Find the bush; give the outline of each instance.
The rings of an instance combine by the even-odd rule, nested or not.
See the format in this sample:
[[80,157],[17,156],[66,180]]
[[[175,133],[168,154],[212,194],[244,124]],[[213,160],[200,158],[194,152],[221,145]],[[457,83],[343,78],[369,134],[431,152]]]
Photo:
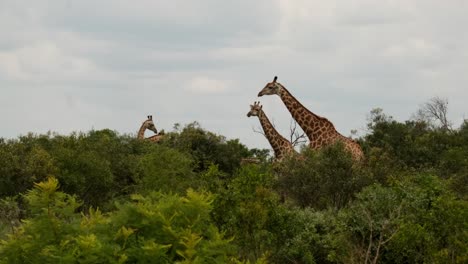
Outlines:
[[195,171],[200,172],[206,170],[212,164],[218,165],[220,170],[229,173],[233,173],[236,169],[240,167],[240,162],[242,158],[252,156],[253,154],[246,146],[240,143],[238,139],[228,140],[223,136],[204,130],[196,121],[187,125],[182,130],[178,130],[180,125],[176,124],[176,131],[166,134],[166,139],[163,144],[176,149],[182,152],[186,152],[192,156],[195,162]]
[[328,207],[340,208],[346,205],[361,188],[369,183],[370,179],[369,173],[362,169],[362,167],[354,162],[349,152],[345,151],[341,142],[318,151],[306,149],[302,152],[302,159],[294,156],[284,161],[278,168],[278,187],[281,193],[302,207],[311,207],[319,209],[324,209]]
[[455,198],[445,183],[436,177],[424,174],[417,174],[402,180],[392,183],[390,187],[383,187],[379,185],[374,185],[366,188],[357,195],[357,199],[347,209],[342,212],[342,218],[350,236],[348,243],[349,250],[346,256],[342,260],[346,262],[374,263],[378,260],[383,263],[464,263],[468,258],[466,251],[468,238],[468,203]]
[[153,151],[142,156],[139,161],[138,168],[137,185],[136,187],[139,192],[143,192],[158,191],[169,192],[184,193],[187,188],[191,187],[193,188],[198,186],[197,180],[193,171],[193,161],[190,156],[173,149],[163,146],[155,146]]
[[272,188],[273,184],[273,180],[272,176],[266,168],[254,165],[250,165],[241,167],[232,178],[228,182],[226,188],[223,187],[218,190],[214,203],[214,208],[212,215],[214,220],[227,235],[235,237],[233,242],[239,247],[239,254],[242,258],[250,261],[254,261],[266,255],[272,242],[273,235],[270,231],[271,224],[274,220],[278,206],[278,197]]
[[342,250],[336,244],[334,240],[341,235],[338,231],[338,225],[334,211],[328,211],[320,212],[309,208],[305,209],[293,208],[290,209],[284,208],[277,217],[280,221],[276,223],[272,228],[272,232],[275,234],[276,242],[274,246],[271,250],[271,255],[269,260],[273,263],[334,263],[335,259],[336,251]]
[[117,210],[108,214],[103,214],[98,210],[90,209],[86,215],[76,213],[77,209],[80,205],[76,198],[58,191],[58,180],[50,177],[47,181],[36,184],[34,189],[28,192],[25,196],[31,216],[5,240],[0,243],[0,263],[149,263],[153,262],[162,263],[227,263],[235,261],[233,248],[212,223],[209,216],[211,208],[212,199],[211,195],[188,190],[186,196],[168,195],[153,193],[147,196],[133,195],[132,200],[118,205]]

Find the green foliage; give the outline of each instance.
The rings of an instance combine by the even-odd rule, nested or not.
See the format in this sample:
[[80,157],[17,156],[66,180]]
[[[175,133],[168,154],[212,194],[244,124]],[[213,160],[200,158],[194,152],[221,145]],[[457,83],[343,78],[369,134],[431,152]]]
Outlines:
[[353,195],[369,182],[369,174],[358,165],[360,164],[355,164],[349,152],[344,149],[342,144],[338,143],[318,151],[314,151],[309,149],[304,150],[301,158],[293,156],[278,166],[278,183],[280,191],[288,198],[292,199],[296,204],[302,207],[312,207],[320,209],[324,209],[330,207],[340,208],[347,204],[353,197]]
[[24,141],[30,140],[31,135],[26,138],[22,138],[20,142],[0,142],[0,197],[12,196],[31,188],[34,182],[42,180],[48,176],[56,173],[57,169],[51,156],[41,146],[27,144]]
[[109,199],[111,188],[112,190],[113,176],[110,167],[109,161],[107,160],[98,153],[93,151],[87,151],[79,153],[74,152],[68,153],[63,153],[58,159],[59,167],[68,169],[61,170],[59,179],[64,182],[63,187],[65,191],[79,195],[88,205],[97,205],[102,203]]
[[[280,163],[270,163],[268,150],[248,149],[236,139],[228,140],[193,123],[166,134],[162,142],[155,144],[106,129],[62,136],[49,133],[45,135],[28,134],[15,140],[0,140],[0,263],[294,263],[468,263],[467,245],[468,193],[468,122],[464,122],[458,129],[442,129],[420,121],[398,122],[378,109],[371,112],[368,135],[358,140],[367,155],[365,161],[356,164],[340,143],[318,151],[304,150],[299,157],[292,157]],[[241,165],[242,158],[258,158],[261,163]]]
[[342,217],[350,236],[348,255],[344,258],[345,262],[374,263],[378,260],[385,263],[430,263],[439,262],[464,263],[468,256],[466,251],[468,238],[467,226],[468,222],[468,203],[455,198],[443,181],[433,176],[423,174],[413,176],[401,181],[395,181],[389,188],[376,185],[364,189],[350,207],[343,211]]
[[0,200],[0,239],[5,235],[3,234],[14,231],[14,228],[20,224],[22,210],[20,208],[18,204],[17,197],[7,197]]
[[278,220],[272,231],[275,233],[276,239],[270,260],[273,263],[334,263],[334,257],[339,250],[334,240],[341,235],[337,231],[337,222],[333,211],[327,211],[319,212],[309,208],[305,209],[293,208],[289,209],[283,208],[277,217]]
[[[370,121],[368,125],[370,132],[361,142],[369,156],[369,160],[380,160],[378,153],[385,155],[386,162],[378,164],[374,169],[382,171],[384,169],[384,178],[398,174],[405,170],[430,171],[435,173],[440,177],[452,179],[452,187],[460,197],[465,197],[468,192],[468,123],[466,119],[459,129],[453,129],[449,130],[440,128],[436,128],[422,121],[408,121],[401,123],[384,114],[381,109],[376,109],[371,112]],[[379,182],[385,183],[384,179]]]
[[63,248],[73,237],[77,220],[75,211],[80,205],[74,197],[57,191],[58,187],[58,181],[54,178],[50,178],[46,181],[34,185],[36,187],[23,196],[28,203],[31,214],[31,218],[23,221],[25,222],[7,237],[7,241],[2,241],[0,251],[1,260],[5,263],[24,263],[30,261],[36,261],[36,263],[51,263],[61,258],[55,254],[59,254]]
[[138,168],[138,179],[137,190],[144,192],[155,190],[183,193],[189,187],[197,186],[195,175],[193,172],[193,161],[190,156],[173,149],[163,146],[155,146],[155,150],[142,156],[139,161]]
[[417,169],[438,167],[439,163],[446,152],[457,148],[466,154],[468,143],[466,140],[464,125],[457,130],[451,132],[446,130],[431,128],[430,124],[420,121],[408,121],[401,123],[384,114],[381,109],[376,109],[371,112],[371,117],[368,126],[370,133],[365,137],[364,144],[365,149],[375,148],[379,148],[392,155],[402,163],[401,165]]
[[274,221],[278,203],[278,198],[272,189],[273,183],[273,179],[271,174],[268,169],[254,165],[251,165],[243,167],[234,175],[225,188],[220,188],[214,202],[214,209],[211,215],[221,228],[229,235],[234,237],[234,241],[239,247],[239,253],[242,258],[252,261],[260,258],[266,254],[270,246],[273,234],[269,231],[273,220]]
[[[193,123],[186,125],[182,130],[166,134],[165,144],[171,147],[190,154],[194,158],[196,166],[196,171],[202,171],[207,169],[212,164],[218,165],[221,170],[230,173],[234,172],[240,165],[241,158],[252,156],[253,153],[250,152],[247,147],[240,143],[238,139],[232,140],[228,140],[223,136],[204,130],[197,122],[193,122]],[[179,126],[177,124],[175,129],[179,130]]]
[[43,180],[49,175],[57,175],[65,192],[77,195],[83,202],[84,207],[93,206],[108,206],[110,199],[131,193],[137,190],[144,191],[158,190],[183,192],[188,186],[195,187],[193,159],[189,154],[184,154],[177,150],[124,136],[118,136],[115,132],[108,130],[90,131],[86,134],[72,134],[68,136],[51,135],[51,134],[36,136],[31,134],[25,137],[21,137],[19,141],[0,141],[0,198],[20,194],[33,186],[33,182]]
[[154,263],[227,263],[235,260],[231,245],[211,222],[209,215],[213,198],[208,194],[188,190],[186,196],[168,195],[153,193],[147,196],[133,195],[131,201],[118,205],[116,211],[104,215],[98,210],[90,209],[87,215],[75,212],[80,205],[74,197],[58,191],[58,180],[50,177],[47,181],[36,184],[34,189],[30,191],[24,196],[32,216],[0,243],[0,263]]

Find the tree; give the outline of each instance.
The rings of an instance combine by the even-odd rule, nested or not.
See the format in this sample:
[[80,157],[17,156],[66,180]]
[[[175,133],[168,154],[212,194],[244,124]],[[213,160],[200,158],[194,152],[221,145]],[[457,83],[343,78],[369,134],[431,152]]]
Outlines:
[[[260,258],[268,251],[273,235],[270,231],[270,224],[278,204],[278,195],[272,190],[273,178],[269,170],[263,167],[254,165],[248,165],[240,168],[227,183],[225,188],[220,188],[213,203],[214,207],[212,214],[220,229],[230,236],[234,236],[234,241],[239,247],[239,254],[242,258],[250,261],[254,261]],[[210,173],[212,177],[220,173],[214,170]]]
[[419,121],[424,121],[431,125],[435,128],[438,128],[444,131],[452,131],[452,125],[448,118],[448,100],[445,98],[437,97],[433,97],[426,102],[420,106],[420,108],[416,113],[414,118]]
[[342,143],[339,142],[333,145],[325,147],[317,151],[306,148],[302,153],[302,159],[295,156],[290,157],[277,166],[278,180],[278,186],[279,190],[298,205],[302,207],[311,207],[319,209],[324,209],[328,207],[340,208],[346,205],[353,197],[354,193],[358,192],[362,187],[368,184],[368,176],[359,166],[355,164],[350,153],[345,150]]
[[351,252],[350,258],[360,263],[371,264],[377,263],[387,243],[391,241],[400,229],[400,223],[402,216],[402,210],[403,202],[396,191],[376,185],[364,189],[357,197],[357,201],[350,206],[346,215],[349,229],[359,237],[356,240],[354,248]]
[[447,183],[436,176],[421,173],[417,174],[407,175],[400,180],[396,180],[387,187],[379,185],[373,185],[365,188],[347,208],[340,213],[348,234],[348,252],[342,260],[347,263],[464,263],[468,260],[467,249],[468,233],[466,229],[468,222],[468,202],[457,199],[447,187]]
[[194,163],[192,157],[186,153],[182,153],[176,149],[172,149],[162,145],[154,146],[153,152],[140,156],[137,169],[136,188],[140,193],[147,193],[152,191],[156,191],[178,193],[184,193],[187,188],[197,186],[195,175],[193,172]]
[[175,127],[176,131],[172,132],[166,134],[165,139],[162,144],[167,146],[189,154],[193,157],[195,164],[195,171],[200,172],[208,169],[211,164],[217,164],[221,170],[230,173],[234,172],[240,165],[241,159],[247,157],[251,157],[252,155],[247,147],[240,143],[238,139],[231,140],[227,140],[224,136],[213,133],[202,128],[199,123],[193,122],[180,129],[180,125],[176,123]]

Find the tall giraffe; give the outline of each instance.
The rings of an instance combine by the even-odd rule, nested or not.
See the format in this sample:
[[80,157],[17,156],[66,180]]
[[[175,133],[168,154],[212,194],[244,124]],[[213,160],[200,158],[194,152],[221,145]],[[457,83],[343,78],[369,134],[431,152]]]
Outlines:
[[162,137],[161,133],[159,134],[157,134],[158,132],[156,128],[152,119],[152,115],[148,115],[147,118],[142,124],[138,132],[137,137],[139,139],[145,139],[144,134],[147,129],[153,131],[156,135],[146,138],[146,139],[151,141],[154,142],[158,142],[161,138]]
[[259,92],[258,96],[260,97],[264,95],[273,95],[275,94],[279,96],[293,117],[303,130],[308,137],[310,142],[309,145],[312,149],[318,149],[324,146],[332,144],[339,140],[343,142],[345,149],[350,152],[355,160],[362,160],[364,156],[361,148],[358,143],[350,138],[344,136],[337,132],[333,124],[327,119],[317,115],[310,111],[299,102],[284,86],[277,82],[277,77],[275,76],[273,81],[266,84],[266,86]]
[[262,105],[258,102],[254,102],[254,105],[250,105],[250,110],[247,114],[248,117],[252,116],[256,116],[258,117],[262,127],[265,135],[273,149],[275,154],[275,159],[278,161],[282,160],[285,156],[294,153],[295,151],[290,141],[289,141],[278,133],[276,129],[275,129],[262,109]]

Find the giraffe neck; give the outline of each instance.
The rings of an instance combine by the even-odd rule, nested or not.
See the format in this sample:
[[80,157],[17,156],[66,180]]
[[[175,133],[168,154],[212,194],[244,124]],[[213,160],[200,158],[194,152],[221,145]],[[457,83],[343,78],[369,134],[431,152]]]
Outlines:
[[[258,117],[266,137],[268,140],[274,151],[276,159],[281,159],[287,151],[292,150],[292,145],[289,149],[290,144],[291,144],[287,139],[280,135],[270,122],[268,118],[263,111],[264,110],[260,110]],[[287,150],[286,151],[285,146],[289,146]]]
[[140,139],[144,139],[144,134],[146,129],[145,125],[145,121],[141,126],[138,132],[137,138]]
[[325,118],[319,116],[315,114],[310,111],[305,107],[293,96],[290,93],[285,87],[281,85],[281,90],[279,94],[281,99],[295,120],[303,130],[309,139],[311,145],[317,144],[318,140],[323,140],[324,137],[334,136],[339,133],[337,133],[332,123]]

